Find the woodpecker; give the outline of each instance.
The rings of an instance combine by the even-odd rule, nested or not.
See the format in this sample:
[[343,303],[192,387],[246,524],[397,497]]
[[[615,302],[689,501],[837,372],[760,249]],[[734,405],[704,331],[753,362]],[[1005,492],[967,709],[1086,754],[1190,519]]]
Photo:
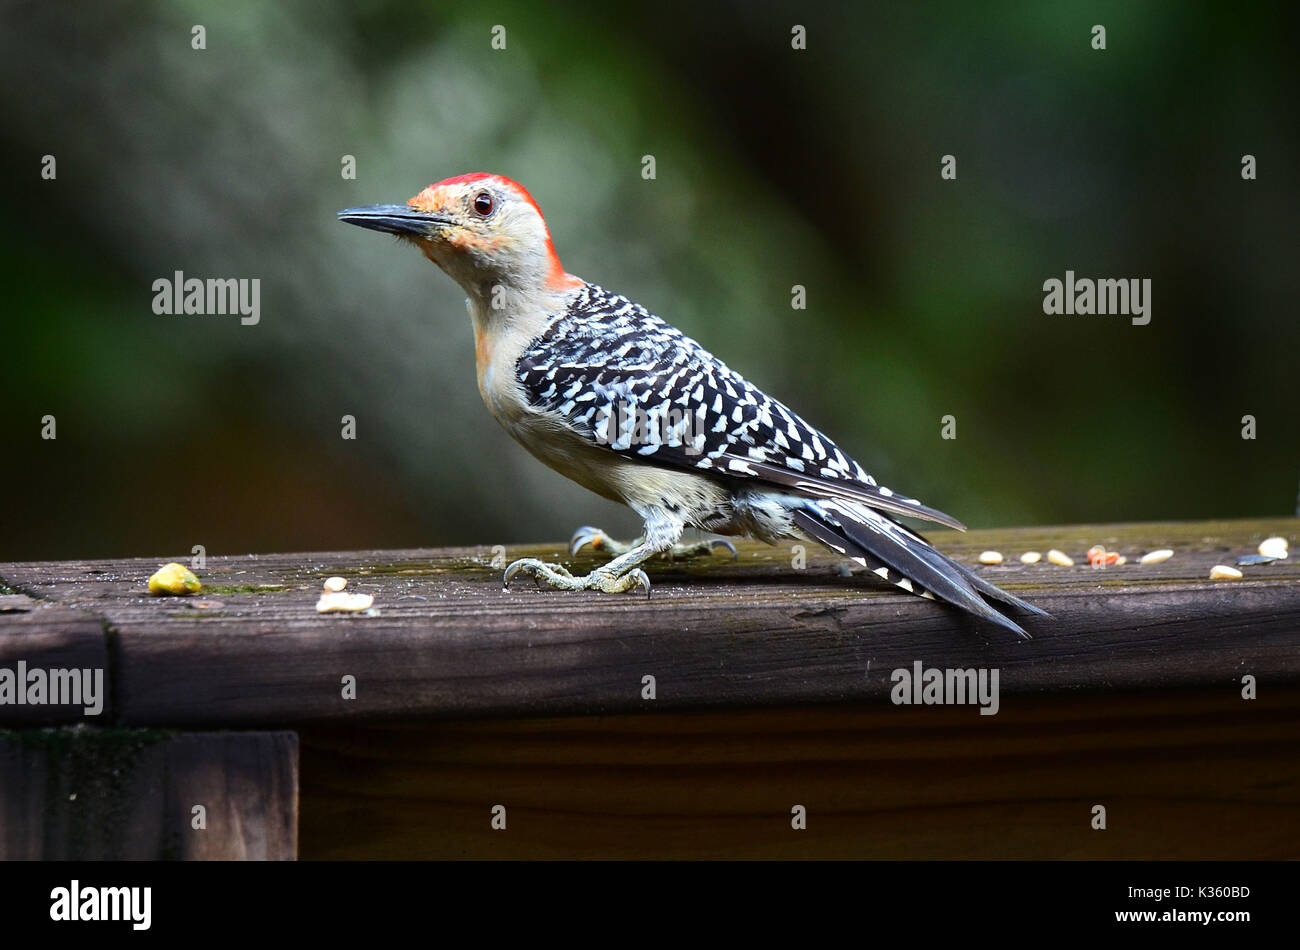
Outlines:
[[1039,616],[1046,614],[948,558],[898,519],[904,516],[965,530],[956,519],[877,483],[855,460],[784,404],[767,395],[682,332],[631,300],[565,272],[540,209],[525,187],[501,175],[473,172],[430,185],[404,204],[357,207],[337,213],[344,223],[392,234],[412,244],[463,288],[474,332],[478,388],[493,417],[535,457],[591,491],[632,508],[644,521],[644,535],[631,545],[617,544],[596,528],[579,528],[570,545],[573,554],[588,544],[618,555],[585,576],[575,576],[562,565],[531,558],[516,560],[505,569],[504,584],[522,571],[555,588],[616,593],[651,587],[642,565],[657,555],[693,556],[729,542],[679,543],[686,527],[727,536],[747,536],[772,544],[789,539],[816,542],[914,595],[944,601],[1028,639],[1020,625],[989,604],[990,599]]

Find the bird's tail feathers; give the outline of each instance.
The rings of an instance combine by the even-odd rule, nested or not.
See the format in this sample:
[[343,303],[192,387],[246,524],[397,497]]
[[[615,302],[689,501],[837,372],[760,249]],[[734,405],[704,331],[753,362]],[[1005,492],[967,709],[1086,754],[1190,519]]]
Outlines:
[[878,576],[909,592],[925,597],[936,597],[1009,630],[1026,639],[1031,638],[1020,626],[987,603],[984,597],[989,597],[1036,614],[1045,614],[1041,610],[1000,589],[945,556],[920,536],[883,514],[859,503],[838,499],[811,499],[793,513],[794,523],[812,538],[836,552],[857,562]]
[[955,568],[970,581],[973,586],[983,595],[1031,614],[1046,617],[1051,616],[1048,612],[1008,592],[1003,590],[960,563],[945,558],[951,566]]

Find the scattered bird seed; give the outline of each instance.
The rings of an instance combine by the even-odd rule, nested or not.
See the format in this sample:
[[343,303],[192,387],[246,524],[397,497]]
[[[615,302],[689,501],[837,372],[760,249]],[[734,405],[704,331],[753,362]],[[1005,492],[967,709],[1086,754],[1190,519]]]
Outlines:
[[1210,580],[1242,579],[1243,574],[1234,568],[1224,565],[1216,565],[1211,569],[1210,576]]
[[1288,543],[1287,539],[1280,537],[1271,537],[1260,543],[1258,547],[1258,553],[1263,556],[1278,559],[1287,559],[1289,556]]
[[1048,561],[1054,564],[1062,566],[1074,566],[1074,560],[1061,551],[1056,549],[1051,549],[1047,554]]
[[148,579],[148,588],[151,594],[162,596],[168,595],[183,596],[197,592],[201,587],[199,580],[188,568],[176,561],[164,565]]
[[1236,561],[1237,566],[1248,566],[1272,563],[1279,559],[1274,556],[1263,555],[1259,554],[1240,556]]
[[1094,567],[1104,567],[1126,563],[1126,558],[1113,551],[1107,551],[1103,545],[1095,545],[1086,552],[1087,559],[1089,564]]
[[373,605],[374,599],[371,594],[337,592],[325,591],[321,596],[316,605],[317,613],[342,612],[359,612],[367,610]]
[[337,576],[332,576],[325,580],[323,586],[326,591],[335,592],[340,592],[347,586],[347,579]]
[[1086,557],[1090,565],[1094,567],[1103,567],[1117,563],[1119,555],[1114,552],[1108,552],[1103,545],[1095,545],[1086,552]]
[[1154,551],[1149,552],[1141,557],[1139,563],[1144,565],[1161,563],[1171,558],[1175,553],[1170,549],[1159,549]]
[[978,559],[981,564],[992,565],[997,565],[1003,563],[1003,555],[996,551],[988,550],[983,552],[979,555]]
[[1020,561],[1025,564],[1034,564],[1039,562],[1042,558],[1042,554],[1037,551],[1029,551],[1024,553],[1020,557]]

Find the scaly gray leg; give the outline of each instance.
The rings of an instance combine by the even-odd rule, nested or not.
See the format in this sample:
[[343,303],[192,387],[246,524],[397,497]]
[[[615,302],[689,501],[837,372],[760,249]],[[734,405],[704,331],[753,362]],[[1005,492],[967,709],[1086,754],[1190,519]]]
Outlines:
[[511,579],[520,572],[531,573],[537,581],[562,590],[598,590],[611,593],[623,593],[643,586],[649,596],[650,580],[640,565],[654,556],[671,550],[680,538],[684,527],[677,517],[660,508],[649,508],[638,512],[646,519],[645,532],[642,539],[609,562],[584,576],[575,576],[561,565],[546,563],[534,558],[518,559],[505,569],[504,584],[507,588]]
[[[616,556],[626,553],[644,541],[644,536],[629,544],[616,541],[599,528],[584,526],[577,529],[570,541],[570,553],[575,556],[585,547],[590,545],[593,550],[604,551]],[[684,560],[704,555],[709,555],[718,549],[727,549],[735,560],[738,556],[735,546],[728,540],[716,538],[689,543],[677,543],[660,555],[667,561]]]

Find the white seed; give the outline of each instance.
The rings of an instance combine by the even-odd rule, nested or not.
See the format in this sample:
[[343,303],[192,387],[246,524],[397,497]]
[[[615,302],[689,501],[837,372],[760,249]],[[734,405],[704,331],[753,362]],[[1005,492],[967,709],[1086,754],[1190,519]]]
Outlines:
[[338,592],[344,590],[347,584],[347,580],[339,576],[332,576],[324,581],[324,589],[331,592]]
[[1210,580],[1242,579],[1243,573],[1227,565],[1216,565],[1211,569],[1210,576]]
[[1025,564],[1034,564],[1039,562],[1042,557],[1041,553],[1036,551],[1028,551],[1020,556],[1020,561]]
[[1260,543],[1258,547],[1258,553],[1263,556],[1281,559],[1287,559],[1289,556],[1288,543],[1287,539],[1280,537],[1271,537]]
[[1003,555],[996,551],[988,550],[983,552],[979,555],[978,559],[981,564],[991,565],[995,565],[1003,563]]
[[372,606],[374,599],[372,595],[368,594],[337,592],[327,592],[323,592],[316,605],[317,613],[342,612],[358,612],[367,610]]
[[1139,563],[1144,565],[1161,563],[1171,558],[1174,554],[1173,550],[1169,549],[1159,549],[1149,552],[1142,556]]
[[1114,563],[1117,565],[1123,565],[1127,563],[1127,557],[1123,555],[1119,555],[1117,559]]
[[1054,564],[1062,566],[1074,566],[1074,561],[1070,557],[1061,551],[1056,549],[1051,549],[1047,554],[1048,561]]

